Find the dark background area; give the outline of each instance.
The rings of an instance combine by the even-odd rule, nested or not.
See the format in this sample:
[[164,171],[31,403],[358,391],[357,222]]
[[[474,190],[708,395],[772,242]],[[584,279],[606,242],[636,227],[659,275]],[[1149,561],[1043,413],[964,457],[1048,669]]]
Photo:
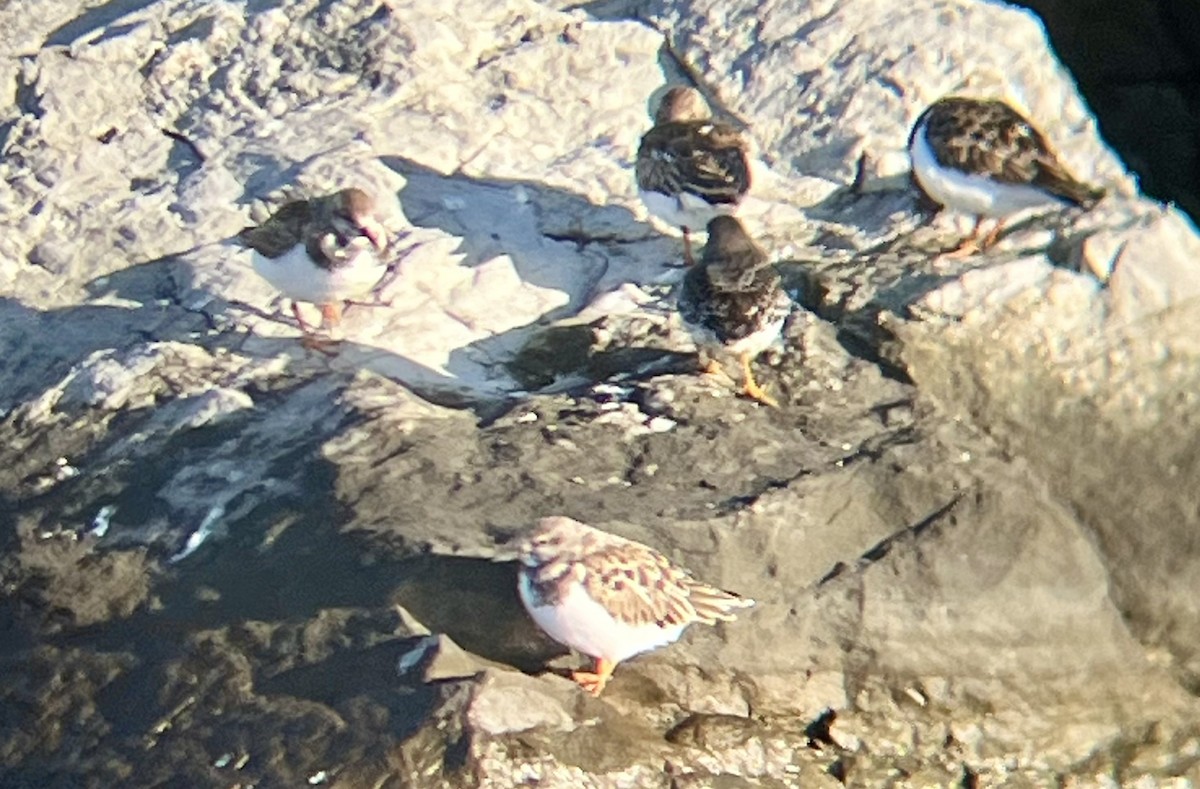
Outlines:
[[1155,199],[1175,202],[1200,223],[1200,0],[1011,0],[1042,17],[1055,51],[1075,76],[1081,91],[1097,116],[1102,136],[1119,152],[1129,168],[1139,176],[1143,191]]

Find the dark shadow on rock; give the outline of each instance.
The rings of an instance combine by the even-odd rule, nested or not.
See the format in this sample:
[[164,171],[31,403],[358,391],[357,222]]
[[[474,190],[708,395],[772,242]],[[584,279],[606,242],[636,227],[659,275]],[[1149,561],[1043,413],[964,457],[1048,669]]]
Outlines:
[[526,390],[544,392],[582,392],[598,383],[609,381],[627,382],[668,374],[693,374],[700,370],[698,354],[675,351],[662,348],[621,345],[604,349],[597,348],[597,327],[593,324],[570,323],[557,326],[551,326],[537,333],[505,366],[508,371]]
[[[417,647],[420,639],[393,641],[364,649],[338,651],[323,660],[283,671],[260,682],[256,688],[264,697],[273,698],[310,700],[333,710],[350,711],[357,707],[368,708],[372,726],[380,733],[387,733],[399,741],[409,737],[424,726],[440,697],[437,687],[429,684],[403,682],[397,675],[397,663],[407,649]],[[343,717],[352,717],[344,712]]]
[[[218,348],[265,359],[285,352],[296,359],[327,360],[331,371],[351,372],[355,369],[369,369],[404,384],[415,394],[432,403],[446,407],[478,409],[488,414],[502,398],[496,393],[481,392],[474,397],[468,386],[455,377],[453,367],[450,376],[390,350],[346,339],[336,345],[336,356],[328,357],[303,347],[298,336],[279,338],[252,336],[237,329],[237,313],[248,313],[258,318],[295,326],[285,298],[276,299],[277,309],[269,312],[249,304],[211,293],[195,282],[193,263],[180,256],[171,256],[121,270],[90,284],[89,289],[95,297],[109,294],[131,301],[142,302],[143,308],[131,311],[138,315],[147,310],[158,317],[138,336],[139,341],[183,341],[213,350]],[[346,311],[387,308],[353,306]],[[62,319],[67,322],[73,319],[73,312],[68,309]],[[236,254],[231,244],[230,255]]]
[[[936,206],[930,207],[922,203],[920,192],[915,189],[906,189],[861,191],[853,184],[835,190],[819,203],[804,209],[808,218],[856,228],[867,234],[881,234],[896,226],[895,215],[902,212],[922,216],[927,222],[936,211]],[[840,248],[836,241],[822,240],[822,245]]]
[[13,299],[0,296],[0,323],[5,329],[0,338],[5,350],[0,355],[0,371],[6,382],[4,400],[0,401],[0,413],[5,413],[52,382],[60,380],[76,365],[95,351],[110,348],[126,348],[155,339],[169,339],[208,328],[201,317],[176,314],[169,318],[176,325],[162,337],[157,336],[168,321],[164,311],[151,303],[138,308],[108,305],[84,305],[43,311],[28,307]]
[[839,343],[851,355],[879,366],[884,375],[901,383],[911,383],[894,336],[878,319],[883,312],[906,315],[906,305],[955,279],[954,275],[922,271],[908,264],[911,254],[886,253],[875,256],[872,267],[864,268],[862,257],[836,262],[797,259],[780,261],[777,265],[786,289],[801,306],[835,326]]
[[565,7],[563,10],[582,10],[594,19],[601,21],[611,21],[616,22],[628,20],[640,20],[639,3],[628,0],[589,0]]
[[465,649],[486,659],[514,666],[526,672],[534,672],[542,668],[547,660],[567,651],[543,635],[527,616],[517,594],[517,563],[458,557],[427,556],[415,560],[406,566],[403,580],[395,592],[398,602],[435,633],[444,633]]
[[[109,2],[88,9],[70,21],[50,32],[45,39],[44,46],[66,46],[100,29],[108,26],[125,15],[135,12],[153,4],[153,0],[109,0]],[[114,29],[107,32],[108,37],[120,34],[120,30]]]
[[[461,239],[462,266],[474,267],[502,255],[508,255],[518,276],[529,285],[560,290],[572,297],[568,303],[543,315],[542,320],[554,320],[577,312],[586,299],[598,295],[593,289],[608,272],[602,255],[583,255],[591,244],[615,246],[655,239],[659,234],[649,225],[638,221],[628,209],[613,205],[596,205],[583,196],[534,181],[495,179],[476,179],[461,175],[446,176],[408,159],[392,156],[382,158],[383,163],[403,176],[408,182],[398,195],[405,214],[415,226],[439,229]],[[647,278],[657,270],[647,267]],[[582,289],[577,284],[580,279],[586,284]]]
[[[270,732],[304,724],[308,719],[362,721],[364,733],[342,733],[327,742],[354,749],[366,738],[409,736],[421,722],[435,698],[418,676],[400,676],[397,662],[413,648],[418,636],[394,607],[399,603],[423,624],[487,659],[533,672],[561,649],[549,644],[528,619],[516,595],[513,563],[421,555],[346,530],[353,515],[337,498],[338,467],[321,455],[320,447],[355,418],[338,413],[338,384],[319,379],[298,385],[319,388],[310,399],[329,403],[329,412],[282,441],[262,481],[226,503],[230,515],[221,532],[184,557],[181,550],[204,509],[182,510],[159,498],[173,478],[224,458],[250,457],[261,440],[279,433],[269,421],[299,395],[294,391],[256,395],[256,405],[217,423],[170,436],[156,451],[102,468],[80,461],[85,471],[42,496],[3,506],[11,515],[69,529],[106,503],[115,507],[107,535],[55,536],[79,548],[64,555],[59,566],[43,568],[50,583],[69,576],[89,556],[147,549],[155,561],[144,603],[129,616],[113,615],[83,626],[72,623],[70,613],[16,611],[10,599],[0,605],[0,625],[8,635],[2,655],[17,658],[36,646],[89,655],[126,655],[135,665],[104,683],[94,700],[112,735],[106,747],[129,755],[165,738],[174,727],[202,738],[223,720],[222,707],[242,710],[230,724]],[[125,413],[115,431],[127,435],[143,432],[155,409],[147,408]],[[39,601],[47,609],[56,606],[52,593]]]

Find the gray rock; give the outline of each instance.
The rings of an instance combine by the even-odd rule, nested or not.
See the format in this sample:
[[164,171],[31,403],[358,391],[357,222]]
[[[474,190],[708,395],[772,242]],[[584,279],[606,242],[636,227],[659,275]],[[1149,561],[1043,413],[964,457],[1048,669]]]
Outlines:
[[[1080,785],[1169,781],[1195,771],[1197,640],[1193,419],[1196,371],[1193,227],[1138,198],[1028,14],[988,3],[794,5],[694,2],[559,4],[292,2],[233,5],[164,1],[0,11],[1,99],[0,213],[11,231],[0,238],[0,443],[0,627],[0,766],[13,785],[680,786]],[[646,221],[628,170],[663,74],[694,78],[756,140],[756,193],[743,218],[772,254],[801,306],[755,371],[783,405],[767,410],[694,369],[694,347],[670,307],[679,243]],[[515,539],[540,515],[564,513],[656,547],[703,578],[759,601],[735,622],[690,629],[678,643],[622,664],[601,699],[587,697],[564,675],[582,661],[537,631],[516,597]],[[1023,100],[1081,174],[1105,181],[1117,194],[1093,212],[1023,217],[994,253],[964,262],[938,258],[950,232],[924,225],[903,179],[906,127],[930,98],[960,88],[1008,90]],[[396,243],[389,309],[351,308],[337,357],[305,352],[277,299],[229,238],[291,196],[356,183],[396,200],[387,219]]]

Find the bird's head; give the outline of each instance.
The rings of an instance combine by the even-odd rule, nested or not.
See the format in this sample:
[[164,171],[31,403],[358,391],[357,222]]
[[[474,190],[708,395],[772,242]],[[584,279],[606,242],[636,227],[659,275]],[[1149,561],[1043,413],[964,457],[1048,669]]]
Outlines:
[[338,193],[335,199],[331,218],[331,222],[338,236],[348,243],[356,237],[366,237],[378,251],[382,252],[388,244],[388,234],[376,215],[374,199],[366,192],[357,188],[347,188]]
[[566,553],[574,553],[572,546],[579,541],[579,529],[584,526],[573,519],[562,516],[553,516],[540,519],[537,524],[521,543],[518,558],[521,564],[527,567],[538,567]]
[[711,119],[711,111],[705,99],[697,89],[686,86],[675,86],[665,92],[659,102],[655,115],[656,124],[676,122],[704,121]]

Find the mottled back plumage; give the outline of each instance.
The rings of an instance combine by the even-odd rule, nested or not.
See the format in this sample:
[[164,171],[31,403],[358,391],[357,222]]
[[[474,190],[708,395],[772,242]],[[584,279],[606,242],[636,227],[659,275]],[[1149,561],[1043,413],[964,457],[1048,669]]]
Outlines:
[[940,165],[970,174],[983,175],[1005,184],[1035,186],[1054,196],[1080,207],[1089,208],[1104,196],[1104,190],[1078,181],[1065,169],[1040,131],[1018,112],[1000,100],[981,100],[962,97],[946,97],[932,104],[918,119],[909,138],[910,149],[918,129],[925,124],[925,135]]
[[636,176],[639,189],[669,195],[692,194],[714,205],[737,204],[750,188],[750,174],[746,143],[740,133],[730,125],[714,121],[702,96],[693,88],[675,87],[665,93],[655,113],[655,125],[642,138],[637,157]]
[[259,226],[246,228],[237,235],[240,241],[266,258],[275,259],[285,255],[298,244],[303,244],[314,263],[324,268],[332,268],[344,262],[346,257],[335,253],[359,237],[364,237],[380,250],[386,245],[386,235],[374,214],[374,202],[366,192],[357,188],[348,188],[335,193],[307,200],[298,200],[285,204]]
[[521,547],[521,572],[528,575],[531,587],[540,605],[556,605],[572,584],[579,584],[593,600],[601,605],[617,620],[632,625],[654,624],[660,627],[681,626],[693,623],[711,624],[735,619],[734,610],[753,605],[753,601],[698,581],[687,571],[673,564],[662,554],[647,546],[594,528],[568,517],[543,518]]
[[695,122],[674,122],[655,126],[642,139],[637,158],[636,173],[638,187],[643,190],[675,196],[685,192],[699,197],[711,204],[737,204],[750,189],[750,174],[746,148],[740,134],[732,126],[708,121]]
[[708,226],[709,237],[699,265],[690,268],[684,278],[678,300],[679,313],[685,322],[701,327],[714,335],[719,342],[729,344],[745,338],[786,317],[791,307],[791,300],[783,289],[780,276],[763,250],[756,245],[735,217],[716,217]]
[[312,214],[311,201],[299,200],[285,204],[259,226],[245,228],[238,235],[239,241],[268,258],[275,259],[292,249],[304,236],[304,230],[310,223]]

